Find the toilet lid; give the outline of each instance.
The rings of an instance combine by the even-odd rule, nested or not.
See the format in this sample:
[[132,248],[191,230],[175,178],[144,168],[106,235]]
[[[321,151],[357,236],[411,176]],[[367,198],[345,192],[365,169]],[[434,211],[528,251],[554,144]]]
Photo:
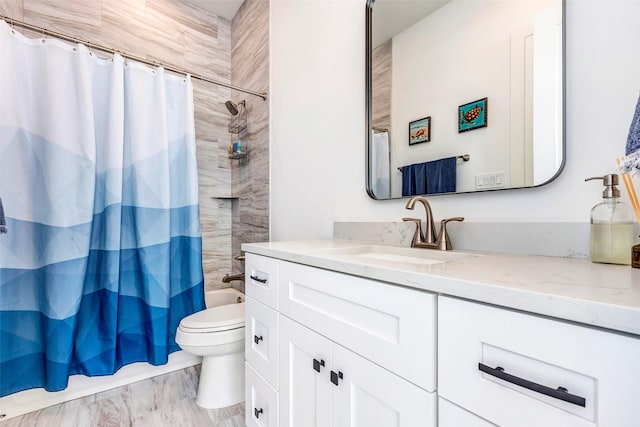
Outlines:
[[210,308],[197,312],[182,319],[180,323],[180,328],[187,330],[191,330],[201,332],[206,332],[218,330],[227,330],[237,328],[244,326],[245,317],[244,308],[246,303],[237,303]]

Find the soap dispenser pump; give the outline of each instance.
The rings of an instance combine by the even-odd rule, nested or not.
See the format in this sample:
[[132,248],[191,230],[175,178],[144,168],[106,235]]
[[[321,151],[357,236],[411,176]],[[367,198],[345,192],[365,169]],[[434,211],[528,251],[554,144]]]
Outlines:
[[592,208],[591,213],[591,262],[629,265],[631,261],[630,251],[633,245],[634,216],[630,207],[620,201],[620,192],[617,187],[619,179],[617,174],[609,174],[602,177],[593,177],[584,180],[588,181],[598,179],[603,181],[604,187],[602,195],[603,201]]

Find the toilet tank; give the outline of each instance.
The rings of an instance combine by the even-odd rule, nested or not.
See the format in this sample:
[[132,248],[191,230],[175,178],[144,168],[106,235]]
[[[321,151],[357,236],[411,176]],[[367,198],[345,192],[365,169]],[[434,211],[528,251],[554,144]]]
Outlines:
[[205,292],[205,304],[207,308],[231,304],[235,304],[240,302],[244,302],[245,298],[245,295],[237,290],[232,288],[224,288]]

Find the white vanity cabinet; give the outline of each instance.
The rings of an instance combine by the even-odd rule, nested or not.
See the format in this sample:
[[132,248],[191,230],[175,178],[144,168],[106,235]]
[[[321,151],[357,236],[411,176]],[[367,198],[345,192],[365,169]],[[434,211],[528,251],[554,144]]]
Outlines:
[[[318,426],[432,426],[436,425],[435,365],[436,321],[436,295],[376,281],[251,254],[246,259],[246,272],[252,286],[247,286],[246,327],[247,400],[246,405],[247,425],[267,426],[266,410],[259,406],[265,401],[264,390],[275,391],[278,409],[277,426]],[[277,330],[278,351],[273,352],[263,345],[268,338],[271,344],[275,339],[274,326]],[[279,294],[275,301],[271,293],[274,288]],[[277,322],[272,319],[272,312],[278,313]],[[270,285],[261,282],[268,275]],[[271,362],[277,358],[277,369]],[[277,285],[271,282],[277,277]],[[249,382],[265,383],[255,385]]]
[[[620,307],[611,302],[600,303],[561,294],[569,277],[580,276],[575,282],[598,286],[585,276],[608,277],[605,273],[618,273],[615,292],[625,292],[637,299],[637,272],[553,259],[507,259],[490,255],[481,262],[468,258],[446,268],[403,267],[407,272],[387,262],[376,267],[373,261],[344,260],[294,252],[301,246],[284,243],[271,250],[257,244],[255,248],[266,256],[248,253],[246,259],[246,420],[248,426],[317,427],[365,426],[516,427],[640,427],[640,345],[636,306]],[[547,294],[528,290],[558,280]],[[469,277],[490,268],[496,272],[474,282]],[[620,332],[586,325],[619,325]],[[559,320],[563,310],[568,311],[566,318],[574,321]],[[480,297],[495,305],[474,301]],[[525,312],[507,307],[511,303]]]
[[[439,322],[438,343],[438,395],[496,425],[526,427],[550,426],[575,427],[636,427],[640,425],[640,407],[637,389],[640,384],[640,340],[634,337],[449,297],[440,297],[438,303]],[[441,418],[440,427],[458,427],[458,423],[444,423]]]

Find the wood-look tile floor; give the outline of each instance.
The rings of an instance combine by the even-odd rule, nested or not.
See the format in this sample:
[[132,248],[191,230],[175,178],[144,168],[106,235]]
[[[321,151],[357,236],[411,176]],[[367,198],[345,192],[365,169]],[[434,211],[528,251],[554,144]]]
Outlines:
[[140,427],[144,426],[161,427],[169,426],[200,427],[245,427],[244,403],[220,409],[203,409],[195,403],[200,365],[188,368],[100,393],[60,404],[0,422],[0,427],[86,427],[129,426]]

